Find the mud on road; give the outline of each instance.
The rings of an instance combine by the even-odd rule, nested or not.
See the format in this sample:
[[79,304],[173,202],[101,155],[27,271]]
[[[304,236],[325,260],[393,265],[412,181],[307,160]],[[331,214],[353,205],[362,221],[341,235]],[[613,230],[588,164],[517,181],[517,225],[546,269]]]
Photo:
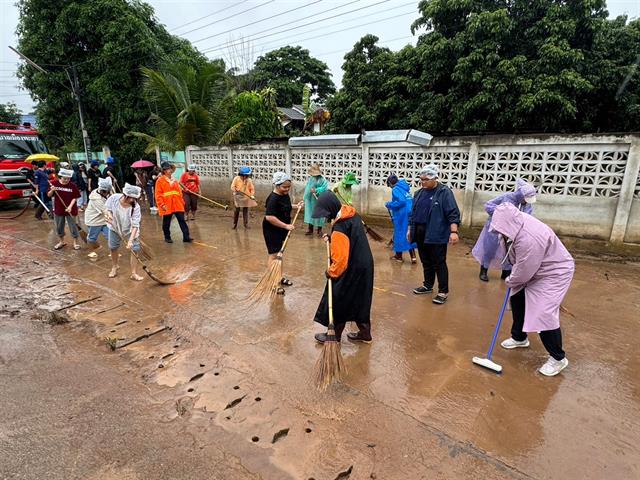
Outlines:
[[[107,279],[110,261],[103,250],[95,263],[86,258],[87,250],[53,252],[52,223],[25,219],[3,223],[0,235],[1,283],[0,352],[4,397],[32,409],[40,397],[63,395],[67,387],[83,403],[74,410],[105,439],[97,456],[80,441],[84,435],[71,420],[58,424],[69,439],[68,454],[56,457],[57,436],[40,435],[37,444],[29,441],[34,432],[46,431],[47,418],[28,412],[17,423],[18,408],[9,409],[0,416],[0,451],[22,459],[36,445],[52,478],[109,478],[106,471],[118,478],[211,478],[214,463],[219,478],[366,479],[477,478],[638,478],[640,474],[640,393],[637,373],[640,361],[635,351],[640,293],[640,267],[578,260],[576,278],[564,305],[573,316],[563,315],[563,330],[570,366],[557,378],[544,378],[535,372],[547,357],[536,337],[528,351],[496,351],[493,358],[505,367],[501,377],[472,365],[471,357],[485,353],[505,289],[494,273],[488,285],[477,281],[477,267],[464,244],[450,249],[452,295],[445,306],[432,305],[429,298],[411,296],[411,289],[420,283],[421,267],[390,262],[388,249],[372,243],[376,264],[373,322],[374,341],[370,346],[344,342],[343,352],[349,373],[344,383],[321,395],[308,382],[320,348],[313,343],[313,316],[324,287],[324,247],[321,241],[296,232],[285,256],[284,271],[296,284],[272,307],[248,312],[241,303],[265,269],[264,246],[257,220],[248,231],[230,231],[230,218],[206,210],[191,226],[196,245],[163,244],[158,217],[144,217],[143,236],[154,252],[153,271],[181,281],[170,287],[129,280],[125,263],[117,279]],[[135,408],[110,411],[122,437],[137,439],[143,429],[175,436],[176,446],[167,445],[162,455],[147,446],[158,438],[135,441],[125,450],[119,449],[116,435],[86,413],[113,403],[103,387],[91,380],[92,373],[118,385],[118,401],[125,404],[130,396]],[[37,382],[38,362],[66,364],[56,389]],[[0,473],[9,478],[43,478],[17,460],[0,465]],[[41,311],[59,311],[56,318],[70,321],[59,325],[43,324]],[[170,467],[164,471],[156,466],[163,457]],[[88,361],[66,361],[75,355]],[[501,335],[508,336],[508,318]]]

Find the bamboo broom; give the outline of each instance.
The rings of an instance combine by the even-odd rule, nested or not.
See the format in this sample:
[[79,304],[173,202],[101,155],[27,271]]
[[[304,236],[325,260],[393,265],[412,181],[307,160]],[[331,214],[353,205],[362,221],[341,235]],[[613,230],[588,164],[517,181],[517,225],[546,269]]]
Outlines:
[[[327,281],[328,309],[329,323],[325,340],[323,344],[321,354],[315,365],[313,375],[315,385],[320,391],[325,391],[329,385],[336,381],[340,381],[342,377],[347,371],[341,353],[341,348],[340,343],[336,337],[333,314],[333,297],[332,280],[330,277]],[[328,266],[331,267],[331,251],[330,242],[327,240],[327,246]]]
[[[266,300],[271,301],[275,298],[277,291],[282,279],[282,258],[292,232],[290,229],[275,260],[272,261],[258,283],[250,293],[247,299],[248,302],[253,305],[264,302]],[[294,225],[302,207],[299,206],[292,222]]]

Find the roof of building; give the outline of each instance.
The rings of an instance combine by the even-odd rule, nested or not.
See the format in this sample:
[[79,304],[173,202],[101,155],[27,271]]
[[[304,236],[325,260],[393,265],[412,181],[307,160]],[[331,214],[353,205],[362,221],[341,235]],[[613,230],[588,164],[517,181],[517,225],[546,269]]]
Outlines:
[[300,120],[304,121],[306,119],[305,118],[304,114],[296,110],[296,109],[284,107],[277,107],[280,112],[286,117],[291,120]]

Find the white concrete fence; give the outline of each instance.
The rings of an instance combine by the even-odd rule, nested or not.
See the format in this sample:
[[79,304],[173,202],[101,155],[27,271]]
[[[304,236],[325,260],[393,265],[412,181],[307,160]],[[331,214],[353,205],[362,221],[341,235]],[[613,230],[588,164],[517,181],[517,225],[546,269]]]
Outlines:
[[361,143],[356,146],[291,147],[286,144],[265,144],[248,146],[188,148],[186,162],[198,165],[205,193],[220,198],[230,198],[230,181],[242,165],[252,166],[259,199],[269,194],[271,176],[277,171],[286,171],[294,179],[294,195],[300,196],[307,178],[307,170],[314,162],[319,164],[330,183],[336,183],[348,172],[355,172],[361,183],[354,190],[354,204],[363,215],[388,215],[384,205],[390,198],[390,191],[385,184],[386,177],[393,173],[410,182],[415,189],[418,185],[417,176],[422,166],[433,161],[440,167],[441,181],[453,189],[462,212],[463,226],[482,226],[487,217],[482,204],[499,193],[513,190],[517,178],[521,177],[535,184],[539,192],[534,214],[562,235],[640,244],[640,134],[622,135],[563,135],[491,136],[435,138],[427,148],[404,142],[382,143]]

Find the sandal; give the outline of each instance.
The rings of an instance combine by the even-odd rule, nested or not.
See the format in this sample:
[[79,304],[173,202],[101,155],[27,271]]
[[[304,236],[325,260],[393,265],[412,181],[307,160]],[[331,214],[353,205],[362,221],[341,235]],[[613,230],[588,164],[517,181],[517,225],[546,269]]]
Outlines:
[[66,246],[67,244],[63,242],[60,242],[54,246],[54,250],[59,250]]
[[137,274],[131,274],[130,279],[136,281],[141,281],[145,278]]
[[293,284],[294,283],[290,280],[284,277],[281,280],[280,284],[286,286],[292,286]]
[[278,287],[276,290],[276,294],[279,295],[285,295],[285,289],[281,287]]
[[110,278],[115,278],[117,276],[118,268],[120,267],[112,267],[112,268],[108,276]]
[[448,295],[440,293],[438,293],[432,300],[434,304],[443,304],[446,302]]
[[76,250],[80,250],[81,248],[82,247],[78,244],[74,244],[73,249]]

